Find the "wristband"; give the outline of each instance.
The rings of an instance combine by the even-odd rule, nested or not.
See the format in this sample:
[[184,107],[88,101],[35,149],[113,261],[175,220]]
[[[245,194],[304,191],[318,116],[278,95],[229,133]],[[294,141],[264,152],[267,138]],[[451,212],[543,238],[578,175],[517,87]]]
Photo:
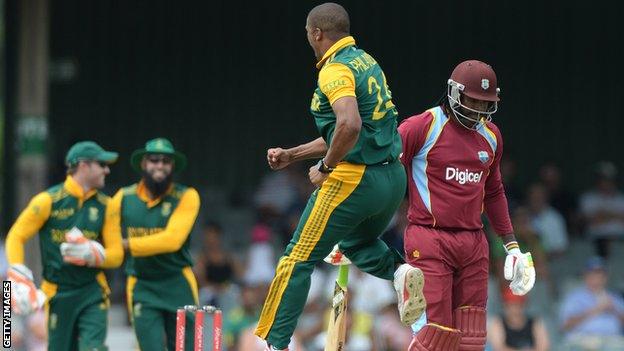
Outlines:
[[521,253],[519,245],[517,242],[518,241],[512,241],[504,245],[504,248],[507,254],[519,254]]

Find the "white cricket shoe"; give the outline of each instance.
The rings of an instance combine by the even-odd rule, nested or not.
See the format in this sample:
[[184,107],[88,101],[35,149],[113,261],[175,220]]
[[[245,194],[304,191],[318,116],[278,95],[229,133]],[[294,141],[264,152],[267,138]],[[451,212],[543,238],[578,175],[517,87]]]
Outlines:
[[424,276],[421,270],[408,264],[403,264],[394,272],[394,287],[397,293],[398,299],[398,309],[402,323],[407,326],[411,326],[425,312],[426,306],[426,300],[423,293],[424,281]]

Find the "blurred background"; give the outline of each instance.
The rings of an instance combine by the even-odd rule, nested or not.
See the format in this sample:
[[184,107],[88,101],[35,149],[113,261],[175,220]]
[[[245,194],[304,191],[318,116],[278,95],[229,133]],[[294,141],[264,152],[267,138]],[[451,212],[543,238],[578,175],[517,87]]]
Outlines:
[[[3,238],[16,217],[33,195],[65,178],[63,159],[68,148],[78,140],[93,140],[122,155],[107,179],[106,194],[139,179],[129,165],[129,154],[153,137],[167,137],[189,157],[189,168],[176,180],[199,189],[203,205],[192,236],[202,303],[219,305],[224,310],[228,349],[250,351],[249,338],[279,255],[288,241],[312,187],[307,179],[307,169],[314,161],[272,173],[266,165],[266,148],[293,146],[317,137],[309,106],[317,75],[314,55],[307,42],[304,29],[307,12],[322,1],[254,2],[222,1],[0,0],[0,178],[0,227]],[[527,300],[507,299],[500,280],[504,253],[499,242],[491,232],[492,269],[490,291],[491,336],[526,327],[540,339],[546,334],[552,350],[624,350],[622,341],[624,276],[624,166],[622,133],[624,116],[620,109],[624,34],[619,23],[624,7],[620,2],[584,1],[433,1],[339,1],[351,15],[351,31],[360,47],[373,55],[384,69],[401,120],[433,106],[446,91],[446,81],[455,65],[468,58],[489,62],[497,72],[502,100],[494,120],[505,137],[505,155],[501,165],[515,229],[523,250],[533,251],[539,281]],[[399,325],[395,296],[389,283],[353,271],[353,298],[349,350],[405,350],[411,337],[410,330]],[[296,338],[309,350],[321,350],[327,309],[335,272],[322,264],[316,271],[307,309],[299,324]],[[123,271],[108,272],[114,290],[109,335],[111,350],[131,350],[135,342],[125,314]],[[44,317],[35,314],[15,330],[15,349],[37,350],[45,344]],[[383,238],[401,251],[406,206],[401,208]],[[29,245],[29,266],[39,273],[38,245],[34,239]],[[580,292],[588,290],[610,299],[589,300]],[[569,320],[583,311],[596,312],[581,322]]]

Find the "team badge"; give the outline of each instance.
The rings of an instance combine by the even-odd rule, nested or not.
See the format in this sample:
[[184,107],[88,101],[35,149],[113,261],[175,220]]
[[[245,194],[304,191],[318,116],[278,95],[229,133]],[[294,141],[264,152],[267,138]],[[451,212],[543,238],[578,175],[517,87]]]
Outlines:
[[89,220],[93,222],[97,221],[99,216],[99,212],[98,208],[94,207],[90,207],[89,210]]
[[418,259],[420,256],[420,252],[418,250],[414,250],[412,253],[413,258]]
[[482,79],[481,82],[481,87],[484,89],[482,90],[487,90],[489,87],[489,80],[487,79]]
[[483,163],[487,163],[489,160],[489,154],[485,151],[478,151],[478,156],[479,160]]
[[162,205],[162,207],[161,212],[162,216],[168,216],[171,212],[171,203],[167,202],[164,202]]

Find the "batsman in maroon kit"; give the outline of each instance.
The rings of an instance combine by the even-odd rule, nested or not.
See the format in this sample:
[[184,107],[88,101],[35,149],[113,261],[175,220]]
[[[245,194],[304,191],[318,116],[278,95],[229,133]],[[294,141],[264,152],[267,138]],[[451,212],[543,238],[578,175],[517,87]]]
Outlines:
[[515,294],[524,295],[532,288],[535,281],[535,273],[530,253],[522,253],[514,236],[499,168],[503,150],[501,131],[491,122],[491,117],[497,110],[499,90],[495,73],[490,66],[480,61],[471,60],[460,63],[454,70],[448,82],[447,93],[440,105],[403,121],[399,128],[403,144],[402,162],[407,170],[410,205],[408,213],[409,224],[405,233],[405,250],[406,260],[423,271],[425,278],[424,294],[427,301],[426,313],[412,327],[415,333],[409,351],[444,350],[484,350],[486,341],[486,310],[489,257],[488,245],[480,215],[485,211],[496,233],[502,237],[508,254],[505,264],[505,278],[511,281],[510,287]]

